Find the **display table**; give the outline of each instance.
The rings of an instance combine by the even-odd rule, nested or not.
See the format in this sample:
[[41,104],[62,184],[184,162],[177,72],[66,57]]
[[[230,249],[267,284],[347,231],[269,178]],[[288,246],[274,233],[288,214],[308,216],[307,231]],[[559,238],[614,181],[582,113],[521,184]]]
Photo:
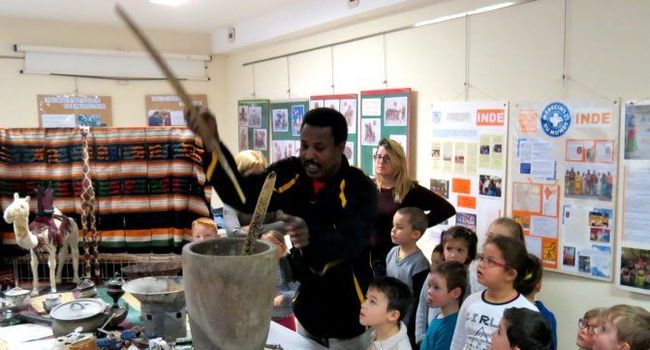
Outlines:
[[[5,327],[0,327],[0,350],[51,350],[56,342],[49,327],[32,324],[22,324],[18,325]],[[271,322],[268,336],[266,344],[280,344],[284,350],[326,350],[326,348],[309,339],[274,322]],[[42,338],[47,337],[47,339]]]

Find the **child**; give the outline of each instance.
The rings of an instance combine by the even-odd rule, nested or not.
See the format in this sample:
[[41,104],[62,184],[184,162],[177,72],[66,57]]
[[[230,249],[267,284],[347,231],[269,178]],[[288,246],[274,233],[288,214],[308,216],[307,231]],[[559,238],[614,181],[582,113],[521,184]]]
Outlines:
[[606,310],[604,316],[604,321],[599,329],[596,333],[594,341],[594,349],[601,350],[646,350],[650,349],[650,312],[640,307],[625,305],[616,305]]
[[[477,244],[478,239],[475,233],[471,230],[463,226],[457,225],[450,228],[441,235],[441,243],[443,255],[443,261],[456,261],[465,265],[466,269],[476,256]],[[427,304],[427,288],[422,288],[417,308],[415,327],[415,338],[417,343],[421,342],[433,317],[439,312],[439,308],[430,308]],[[464,294],[463,299],[471,294],[469,284]],[[433,271],[433,252],[432,255],[432,266],[431,270]]]
[[[296,326],[291,304],[294,296],[298,288],[298,282],[289,282],[284,279],[279,269],[277,272],[277,281],[276,286],[277,294],[273,301],[273,305],[272,320],[277,323],[282,325],[294,331],[296,330]],[[269,242],[275,245],[277,249],[277,253],[278,261],[286,253],[287,249],[286,245],[277,237],[283,237],[279,232],[270,231],[262,235],[261,239]]]
[[535,304],[544,318],[547,320],[551,330],[552,340],[549,350],[557,350],[557,323],[554,314],[543,304],[541,300],[535,300],[535,295],[540,292],[542,283],[543,267],[540,259],[536,256],[529,253],[526,265],[528,268],[524,278],[516,287],[517,291],[526,297],[531,302]]
[[210,239],[214,239],[219,238],[217,227],[213,219],[205,217],[196,219],[192,223],[192,241],[202,241]]
[[485,291],[472,294],[465,301],[461,307],[458,318],[466,322],[457,322],[451,349],[456,350],[464,349],[485,350],[490,346],[490,336],[497,328],[505,309],[512,307],[522,307],[538,312],[537,308],[514,288],[525,278],[526,269],[527,253],[525,246],[518,240],[502,236],[496,236],[485,243],[482,254],[478,258],[478,281],[487,287]]
[[380,277],[371,282],[368,288],[366,299],[361,307],[359,321],[362,325],[372,327],[371,340],[368,350],[412,350],[407,334],[407,328],[402,320],[411,304],[411,293],[408,286],[397,279],[390,277]]
[[551,331],[544,317],[539,313],[523,308],[517,308],[513,307],[505,310],[498,328],[492,335],[490,350],[548,350],[552,339]]
[[582,350],[593,350],[594,342],[594,336],[595,332],[601,325],[603,321],[603,315],[606,310],[605,308],[599,308],[601,307],[588,310],[580,320],[579,318],[578,324],[579,328],[578,328],[576,345]]
[[430,324],[427,331],[426,335],[421,343],[420,350],[448,350],[452,340],[455,327],[457,320],[458,312],[468,285],[467,272],[463,263],[455,261],[446,261],[432,268],[429,278],[429,282],[427,296],[427,304],[431,307],[439,308],[440,312]]
[[[421,209],[413,207],[404,207],[397,210],[393,218],[393,227],[391,233],[391,239],[393,243],[398,245],[390,250],[386,258],[386,266],[387,276],[396,278],[405,283],[409,288],[413,295],[419,295],[426,279],[429,269],[429,263],[421,250],[417,247],[416,243],[428,226],[428,218]],[[411,339],[413,345],[415,345],[415,309],[418,305],[414,304],[404,316],[405,321],[409,329],[409,339]]]
[[[497,236],[504,236],[514,238],[520,241],[525,245],[524,235],[522,226],[518,222],[513,219],[504,217],[495,220],[491,223],[486,234],[486,241],[487,241]],[[474,293],[485,290],[485,286],[480,284],[477,279],[477,273],[478,261],[474,261],[470,264],[469,269],[470,283],[471,293]]]

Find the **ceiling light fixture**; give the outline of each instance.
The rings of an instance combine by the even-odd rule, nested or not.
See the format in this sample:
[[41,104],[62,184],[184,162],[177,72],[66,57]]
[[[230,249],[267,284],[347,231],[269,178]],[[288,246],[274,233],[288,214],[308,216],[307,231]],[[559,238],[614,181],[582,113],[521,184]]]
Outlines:
[[190,0],[149,0],[151,3],[160,5],[171,6],[175,7],[178,6],[182,5],[188,2]]
[[487,6],[460,13],[450,15],[442,16],[437,18],[421,21],[413,25],[413,27],[417,27],[443,22],[450,20],[464,17],[493,11],[512,6],[517,4],[517,2],[510,1],[512,2],[505,2]]

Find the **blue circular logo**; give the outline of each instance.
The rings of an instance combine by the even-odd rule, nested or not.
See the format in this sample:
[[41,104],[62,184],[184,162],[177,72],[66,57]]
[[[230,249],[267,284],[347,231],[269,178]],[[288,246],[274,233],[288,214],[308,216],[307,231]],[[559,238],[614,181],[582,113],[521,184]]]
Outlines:
[[569,128],[571,124],[571,114],[567,106],[559,102],[555,102],[548,105],[543,111],[541,117],[541,127],[548,136],[555,137],[562,136]]

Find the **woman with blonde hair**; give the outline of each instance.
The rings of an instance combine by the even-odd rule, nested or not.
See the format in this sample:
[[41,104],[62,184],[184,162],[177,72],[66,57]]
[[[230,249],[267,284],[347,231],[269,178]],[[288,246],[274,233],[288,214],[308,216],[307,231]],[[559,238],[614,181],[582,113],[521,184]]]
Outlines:
[[391,239],[392,220],[395,213],[401,207],[416,207],[424,211],[427,215],[429,227],[442,223],[456,213],[454,207],[442,197],[420,185],[410,177],[405,153],[401,145],[396,141],[384,138],[379,143],[374,159],[375,183],[378,189],[378,216],[375,226],[375,231],[371,238],[371,261],[376,277],[385,275],[386,255],[393,246]]

